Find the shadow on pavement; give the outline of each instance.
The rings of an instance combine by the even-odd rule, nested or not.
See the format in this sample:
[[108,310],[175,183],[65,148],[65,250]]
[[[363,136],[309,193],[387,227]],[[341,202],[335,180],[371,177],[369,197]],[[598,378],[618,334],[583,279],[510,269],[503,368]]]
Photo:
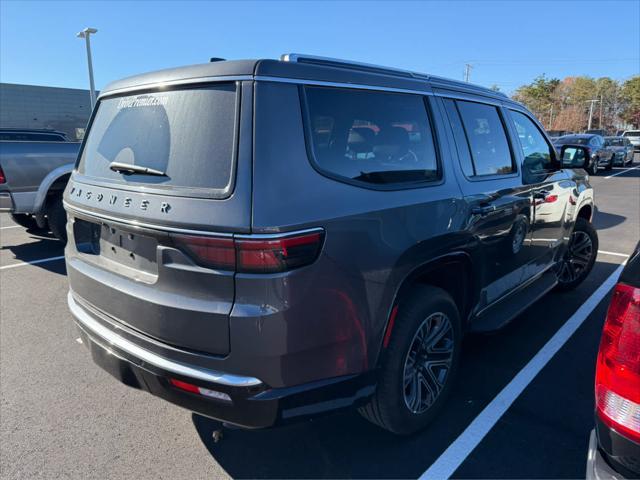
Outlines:
[[[51,257],[55,257],[64,255],[64,245],[49,233],[34,233],[27,230],[30,235],[30,242],[17,245],[0,246],[0,251],[10,251],[16,259],[2,262],[4,266],[20,262],[30,262]],[[66,271],[63,259],[54,261],[33,264],[33,266],[38,267],[57,274],[66,275]]]
[[602,230],[614,227],[621,224],[625,221],[627,217],[620,215],[609,213],[604,212],[596,208],[596,212],[593,218],[593,223],[597,230]]
[[[224,439],[215,444],[211,434],[221,427],[221,423],[193,413],[192,421],[201,440],[217,463],[234,478],[324,478],[328,477],[379,478],[415,478],[421,475],[429,466],[539,350],[616,268],[619,264],[597,261],[592,272],[582,285],[572,292],[551,292],[498,332],[491,334],[468,335],[463,344],[461,369],[446,407],[427,430],[408,437],[397,437],[370,424],[351,409],[318,419],[284,427],[262,430],[224,430]],[[560,468],[552,463],[537,466],[538,470],[510,470],[511,474],[523,477],[577,478],[584,475],[584,455],[582,449],[579,454],[565,460]],[[537,455],[537,450],[563,451],[565,447],[550,436],[542,443],[531,441],[531,455]],[[585,402],[571,406],[589,419],[592,414],[593,404]],[[489,449],[496,452],[492,458],[480,459],[480,463],[500,462],[500,452],[504,445],[496,444]],[[586,322],[599,334],[603,319],[596,315]],[[580,431],[573,440],[580,446],[587,441]],[[585,365],[595,364],[595,351],[592,358],[584,358]],[[536,425],[541,419],[532,417],[523,421]],[[531,410],[538,411],[535,405],[531,405]],[[590,424],[585,426],[585,432],[591,428]]]

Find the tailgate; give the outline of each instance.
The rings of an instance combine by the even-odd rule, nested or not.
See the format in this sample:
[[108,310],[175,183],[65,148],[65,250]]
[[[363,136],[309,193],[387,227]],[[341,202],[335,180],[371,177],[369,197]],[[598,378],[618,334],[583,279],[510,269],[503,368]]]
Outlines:
[[75,213],[72,222],[74,248],[67,248],[68,275],[72,291],[83,301],[110,320],[120,322],[137,331],[169,345],[219,355],[227,354],[229,350],[229,329],[228,318],[234,299],[234,272],[216,271],[196,265],[187,254],[174,247],[168,234],[132,228],[112,222],[87,217]]
[[[215,269],[204,264],[176,240],[180,236],[230,237],[234,233],[250,232],[251,184],[251,83],[226,83],[111,97],[99,101],[78,165],[65,191],[65,204],[69,218],[69,242],[66,250],[69,285],[79,302],[104,320],[122,324],[146,336],[179,348],[218,355],[229,354],[229,317],[235,297],[234,269]],[[133,173],[111,168],[113,162],[147,168],[163,174]]]

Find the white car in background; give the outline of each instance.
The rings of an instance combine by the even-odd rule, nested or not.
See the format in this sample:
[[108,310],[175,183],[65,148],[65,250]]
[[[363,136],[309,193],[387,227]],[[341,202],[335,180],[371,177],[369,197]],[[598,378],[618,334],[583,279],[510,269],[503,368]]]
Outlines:
[[622,136],[625,137],[629,138],[630,141],[633,146],[634,151],[640,151],[640,130],[627,130],[623,132]]

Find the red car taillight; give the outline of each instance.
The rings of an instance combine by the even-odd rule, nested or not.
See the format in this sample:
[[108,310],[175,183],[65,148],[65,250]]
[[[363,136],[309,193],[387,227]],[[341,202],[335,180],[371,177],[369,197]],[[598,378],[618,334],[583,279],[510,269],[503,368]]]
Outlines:
[[6,183],[6,178],[3,171],[1,165],[0,168],[0,184],[2,184]]
[[243,273],[271,273],[285,271],[307,265],[315,261],[321,249],[323,237],[322,232],[312,232],[277,238],[256,238],[244,237],[240,238],[206,237],[179,235],[171,235],[177,247],[187,251],[198,262],[208,267],[224,270],[233,270]]
[[622,435],[640,444],[640,289],[623,283],[618,283],[614,291],[603,330],[596,367],[596,380],[595,384],[597,413],[601,420]]

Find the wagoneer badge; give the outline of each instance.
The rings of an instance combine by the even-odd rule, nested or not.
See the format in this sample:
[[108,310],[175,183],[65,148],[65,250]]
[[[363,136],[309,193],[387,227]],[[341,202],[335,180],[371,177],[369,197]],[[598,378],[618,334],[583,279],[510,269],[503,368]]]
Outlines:
[[[152,201],[148,199],[142,199],[139,203],[135,202],[133,198],[129,197],[125,197],[121,199],[115,194],[110,194],[108,198],[108,204],[116,206],[120,202],[123,207],[130,208],[138,208],[144,211],[151,210],[153,205]],[[69,196],[74,195],[78,198],[82,198],[84,192],[84,199],[98,203],[102,202],[105,198],[104,193],[98,193],[94,196],[92,191],[88,190],[83,191],[83,189],[72,186],[69,192]],[[168,214],[172,207],[168,202],[162,201],[159,208],[161,213]]]

